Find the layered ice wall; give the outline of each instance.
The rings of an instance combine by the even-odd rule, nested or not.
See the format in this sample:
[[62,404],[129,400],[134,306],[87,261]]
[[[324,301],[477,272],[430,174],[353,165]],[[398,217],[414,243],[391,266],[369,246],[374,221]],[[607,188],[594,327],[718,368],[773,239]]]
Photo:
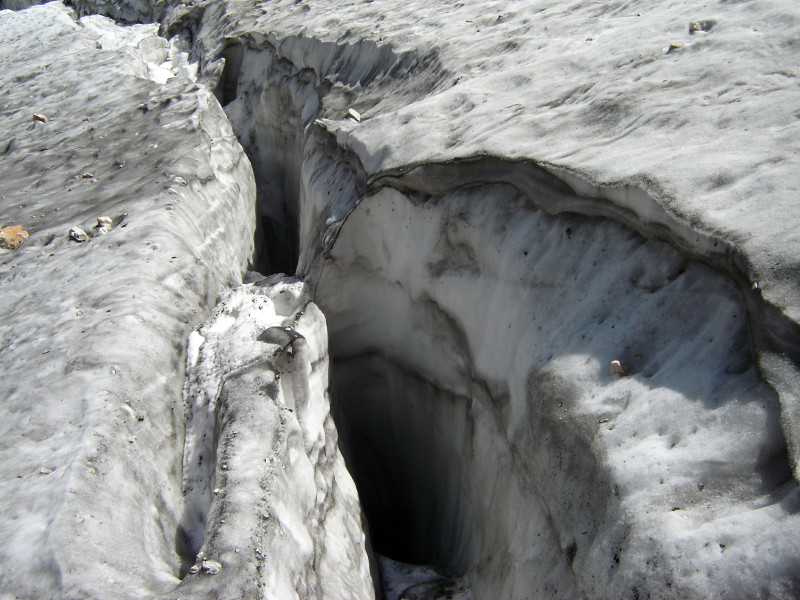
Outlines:
[[[646,240],[615,222],[572,215],[549,217],[509,186],[490,186],[413,199],[390,189],[365,198],[344,223],[316,289],[316,297],[329,319],[337,419],[372,528],[376,550],[409,562],[438,564],[470,576],[475,597],[629,597],[632,592],[657,597],[787,596],[795,594],[795,538],[785,533],[797,527],[798,491],[790,470],[779,422],[780,409],[775,393],[760,381],[748,349],[745,308],[739,289],[723,276],[659,243]],[[608,372],[614,359],[624,364],[625,376]]]

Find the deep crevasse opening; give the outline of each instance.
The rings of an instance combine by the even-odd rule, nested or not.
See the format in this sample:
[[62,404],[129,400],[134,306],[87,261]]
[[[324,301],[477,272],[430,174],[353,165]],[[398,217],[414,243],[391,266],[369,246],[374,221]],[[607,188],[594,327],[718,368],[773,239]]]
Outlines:
[[347,458],[351,474],[358,483],[361,499],[371,530],[374,548],[378,553],[405,563],[440,566],[458,574],[464,574],[475,559],[470,554],[471,529],[474,519],[469,506],[463,504],[464,495],[461,489],[470,485],[461,481],[465,471],[462,462],[471,456],[471,439],[466,416],[468,398],[458,398],[403,370],[378,354],[336,361],[332,369],[334,417],[339,426],[342,450]]

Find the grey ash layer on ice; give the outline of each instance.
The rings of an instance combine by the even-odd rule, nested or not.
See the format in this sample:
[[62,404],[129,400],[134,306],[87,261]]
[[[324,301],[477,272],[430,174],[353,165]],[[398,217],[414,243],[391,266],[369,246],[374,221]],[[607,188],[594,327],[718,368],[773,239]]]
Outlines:
[[[800,10],[788,1],[603,3],[388,2],[76,1],[0,12],[0,228],[22,226],[29,237],[0,254],[0,364],[4,386],[0,440],[0,599],[10,598],[589,598],[795,598],[799,596],[798,393],[798,130],[795,40],[800,36]],[[114,228],[77,243],[68,233],[123,214]],[[0,8],[20,9],[31,3],[5,0]]]

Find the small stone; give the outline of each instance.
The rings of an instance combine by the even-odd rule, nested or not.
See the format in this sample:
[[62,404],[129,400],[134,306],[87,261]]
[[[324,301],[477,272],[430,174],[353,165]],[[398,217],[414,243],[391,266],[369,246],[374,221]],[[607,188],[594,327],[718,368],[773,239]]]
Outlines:
[[90,179],[94,177],[92,173],[87,172],[80,175],[81,180],[82,179]]
[[13,250],[17,248],[29,237],[29,233],[22,227],[18,225],[13,225],[0,230],[0,248],[9,249]]
[[85,232],[82,228],[78,227],[74,227],[69,230],[68,237],[72,240],[78,242],[86,242],[90,240],[91,236]]
[[48,123],[49,120],[47,116],[37,113],[33,113],[32,117],[34,121],[38,121],[44,123]]
[[347,110],[346,116],[347,118],[351,118],[357,122],[358,123],[362,122],[361,121],[361,116],[359,112],[352,108],[351,108]]
[[204,560],[202,563],[202,568],[203,572],[209,575],[216,575],[222,570],[222,566],[219,562],[211,560]]
[[713,28],[717,21],[711,20],[700,20],[690,22],[689,27],[689,33],[692,35],[697,32],[708,32]]
[[670,44],[665,54],[669,54],[681,48],[682,48],[682,44],[678,44],[674,43]]
[[199,572],[200,568],[200,566],[196,564],[190,567],[189,572],[191,574],[195,574]]
[[95,235],[102,235],[106,234],[111,230],[113,226],[113,219],[107,216],[102,216],[97,219],[97,224],[93,227]]
[[54,469],[46,467],[44,467],[40,469],[39,473],[45,475],[46,475],[50,474],[54,472]]
[[622,376],[627,375],[629,372],[627,365],[617,360],[613,360],[610,364],[610,374],[613,375],[618,374]]

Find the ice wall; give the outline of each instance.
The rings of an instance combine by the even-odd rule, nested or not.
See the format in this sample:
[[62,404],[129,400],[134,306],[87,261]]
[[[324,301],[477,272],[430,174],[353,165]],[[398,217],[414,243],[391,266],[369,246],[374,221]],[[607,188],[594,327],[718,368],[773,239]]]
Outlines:
[[[338,420],[344,424],[341,436],[374,531],[376,551],[411,562],[440,564],[470,577],[475,597],[628,597],[633,590],[645,597],[719,597],[725,592],[753,598],[766,591],[777,597],[794,594],[794,539],[784,533],[797,527],[798,490],[789,468],[776,394],[760,380],[748,349],[745,308],[740,291],[723,276],[660,243],[650,242],[614,222],[571,215],[548,217],[509,186],[492,186],[412,199],[390,189],[365,198],[347,219],[325,265],[315,296],[329,319]],[[626,376],[608,372],[614,359],[627,366]]]

